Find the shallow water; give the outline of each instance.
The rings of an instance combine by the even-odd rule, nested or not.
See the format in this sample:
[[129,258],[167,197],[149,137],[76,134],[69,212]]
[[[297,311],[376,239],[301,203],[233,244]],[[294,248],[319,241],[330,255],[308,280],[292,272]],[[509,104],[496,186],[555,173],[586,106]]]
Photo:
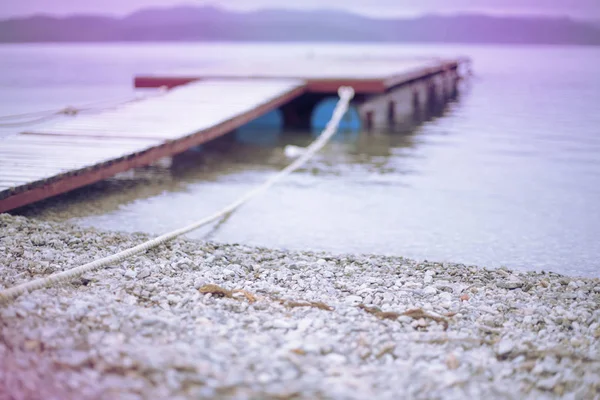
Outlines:
[[[0,46],[0,115],[51,108],[132,94],[131,81],[133,74],[190,67],[202,63],[217,63],[236,56],[282,56],[334,54],[467,55],[471,57],[476,75],[444,112],[410,131],[340,136],[304,169],[245,206],[222,223],[194,232],[191,237],[285,248],[402,255],[410,258],[460,262],[493,267],[504,265],[518,269],[550,270],[566,274],[600,276],[600,111],[600,48],[570,47],[383,46],[182,44],[133,45]],[[138,171],[134,177],[99,184],[22,211],[25,215],[62,220],[108,229],[162,233],[200,218],[220,208],[263,181],[288,162],[282,154],[285,144],[306,145],[311,139],[308,133],[288,132],[270,145],[254,146],[225,141],[201,153],[178,158],[172,168],[154,168]]]

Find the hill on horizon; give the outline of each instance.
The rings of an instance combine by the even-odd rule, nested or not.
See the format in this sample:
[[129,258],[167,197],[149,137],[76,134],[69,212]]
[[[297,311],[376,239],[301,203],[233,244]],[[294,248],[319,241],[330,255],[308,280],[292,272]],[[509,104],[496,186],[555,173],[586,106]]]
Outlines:
[[330,10],[308,11],[295,11],[280,9],[267,9],[250,12],[233,12],[210,6],[199,7],[150,8],[141,10],[122,18],[96,15],[75,15],[67,17],[58,17],[43,15],[0,20],[0,43],[48,42],[187,41],[244,41],[295,42],[300,41],[331,42],[450,43],[495,44],[545,44],[600,45],[600,25],[566,18],[535,17],[531,16],[505,17],[474,14],[450,15],[426,15],[414,18],[376,19],[346,12]]

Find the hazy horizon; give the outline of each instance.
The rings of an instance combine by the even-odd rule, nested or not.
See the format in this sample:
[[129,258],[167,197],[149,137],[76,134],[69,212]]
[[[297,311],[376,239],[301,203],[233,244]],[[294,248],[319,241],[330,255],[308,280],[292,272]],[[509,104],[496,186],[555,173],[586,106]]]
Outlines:
[[116,16],[124,16],[142,9],[158,7],[193,6],[211,5],[233,11],[249,11],[266,8],[298,10],[309,10],[330,9],[351,12],[374,17],[411,17],[433,13],[449,14],[477,13],[490,15],[555,17],[562,16],[590,20],[600,20],[600,2],[595,0],[574,0],[567,4],[560,0],[549,0],[542,3],[538,0],[455,0],[450,2],[446,0],[422,0],[417,4],[407,0],[373,0],[368,2],[361,0],[303,0],[302,3],[281,5],[278,0],[218,0],[214,1],[196,0],[89,0],[85,2],[75,2],[71,0],[6,0],[0,4],[0,18],[24,17],[39,14],[62,16],[81,14],[94,14]]

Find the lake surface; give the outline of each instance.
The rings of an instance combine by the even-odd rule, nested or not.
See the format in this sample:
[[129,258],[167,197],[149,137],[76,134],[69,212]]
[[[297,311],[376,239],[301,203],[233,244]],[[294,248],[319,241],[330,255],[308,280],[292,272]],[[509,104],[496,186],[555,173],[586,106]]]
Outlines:
[[[471,56],[475,75],[455,102],[450,103],[442,115],[427,121],[410,132],[348,135],[337,138],[304,169],[237,211],[227,220],[188,235],[197,238],[292,249],[328,250],[337,253],[375,253],[399,255],[422,260],[451,261],[490,267],[506,266],[522,270],[548,270],[571,275],[600,276],[600,69],[600,48],[587,47],[371,45],[316,45],[166,44],[2,45],[0,49],[0,115],[42,110],[133,95],[132,79],[135,74],[190,68],[203,64],[224,62],[235,57],[308,56],[328,54]],[[306,145],[311,139],[307,133],[288,132],[268,145],[244,145],[232,142],[178,159],[172,168],[152,168],[136,172],[132,177],[106,182],[22,211],[25,215],[120,231],[144,231],[157,234],[182,226],[223,207],[286,165],[283,149],[286,144]],[[0,135],[13,134],[17,129],[1,129]]]

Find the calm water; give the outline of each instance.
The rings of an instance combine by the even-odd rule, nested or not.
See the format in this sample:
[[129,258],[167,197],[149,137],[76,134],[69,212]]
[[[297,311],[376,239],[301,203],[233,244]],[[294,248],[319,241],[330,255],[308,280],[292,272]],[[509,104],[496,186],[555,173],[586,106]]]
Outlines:
[[[133,74],[216,63],[237,56],[286,56],[332,54],[467,55],[473,59],[476,76],[441,116],[429,120],[411,132],[340,137],[303,170],[232,215],[228,220],[190,235],[225,242],[237,242],[293,249],[316,249],[337,252],[396,254],[418,259],[459,262],[495,267],[504,265],[518,269],[550,270],[570,274],[600,277],[600,48],[562,47],[381,46],[161,44],[150,45],[0,46],[0,115],[53,108],[130,95]],[[230,143],[178,161],[172,169],[159,168],[138,172],[133,179],[104,183],[25,211],[26,216],[63,220],[108,229],[162,233],[200,218],[224,206],[286,164],[281,150],[286,143],[304,144],[311,140],[307,134],[287,133],[271,146],[253,146]],[[4,129],[0,135],[14,132]]]

